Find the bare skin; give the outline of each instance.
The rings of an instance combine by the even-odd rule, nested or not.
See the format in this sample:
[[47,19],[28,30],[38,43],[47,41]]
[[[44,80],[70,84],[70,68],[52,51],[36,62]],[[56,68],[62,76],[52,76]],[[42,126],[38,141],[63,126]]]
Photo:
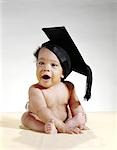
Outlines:
[[54,123],[54,120],[50,120],[52,121],[48,121],[45,125],[45,131],[44,129],[45,133],[50,134],[57,134],[57,130]]
[[[42,49],[39,53],[38,58],[37,71],[36,69],[37,78],[39,81],[39,83],[32,85],[29,89],[29,97],[28,112],[25,112],[21,118],[22,124],[32,130],[49,134],[64,133],[66,133],[73,134],[71,133],[80,134],[82,129],[86,129],[85,125],[86,121],[86,117],[83,109],[80,103],[76,94],[74,86],[71,82],[66,81],[62,83],[60,79],[64,77],[62,68],[58,59],[55,54],[46,48],[42,48]],[[70,112],[71,116],[68,115],[68,112]]]

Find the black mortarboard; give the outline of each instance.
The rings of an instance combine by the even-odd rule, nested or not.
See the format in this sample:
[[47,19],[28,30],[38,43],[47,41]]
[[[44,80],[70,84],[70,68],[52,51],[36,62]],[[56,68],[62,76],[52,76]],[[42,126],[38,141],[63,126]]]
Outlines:
[[[56,54],[60,61],[62,65],[64,72],[65,70],[64,76],[65,74],[65,78],[72,72],[70,71],[75,71],[86,76],[87,76],[86,87],[86,93],[84,97],[85,99],[89,100],[91,96],[92,77],[92,72],[90,67],[86,64],[81,55],[78,49],[71,38],[65,27],[61,26],[63,27],[54,27],[44,28],[42,29],[45,33],[49,39],[51,41],[46,42],[41,46],[48,45],[48,48],[50,44],[50,51],[52,48],[52,51]],[[52,44],[57,46],[54,47],[54,45],[51,49]]]

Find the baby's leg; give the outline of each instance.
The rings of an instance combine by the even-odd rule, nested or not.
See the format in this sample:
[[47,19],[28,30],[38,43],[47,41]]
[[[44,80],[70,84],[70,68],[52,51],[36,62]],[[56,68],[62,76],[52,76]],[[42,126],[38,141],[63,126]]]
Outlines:
[[22,117],[21,120],[23,125],[28,128],[34,131],[43,132],[47,133],[48,134],[56,134],[57,132],[57,130],[54,124],[53,119],[52,121],[48,121],[48,122],[44,124],[44,123],[40,121],[35,119],[34,116],[30,115],[30,113],[29,112],[25,112]]
[[23,125],[28,128],[35,131],[41,132],[45,132],[45,124],[38,120],[37,120],[32,116],[31,116],[29,112],[25,112],[22,117],[21,120]]
[[86,118],[86,114],[84,112],[80,112],[82,113],[79,113],[70,119],[69,119],[64,123],[71,128],[78,127],[81,129],[85,129]]

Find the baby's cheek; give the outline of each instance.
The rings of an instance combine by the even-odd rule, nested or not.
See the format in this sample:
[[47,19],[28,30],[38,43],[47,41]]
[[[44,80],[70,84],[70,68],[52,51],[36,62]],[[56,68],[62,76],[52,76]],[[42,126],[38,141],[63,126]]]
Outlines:
[[38,80],[39,82],[40,80],[40,74],[37,69],[36,74],[36,76]]

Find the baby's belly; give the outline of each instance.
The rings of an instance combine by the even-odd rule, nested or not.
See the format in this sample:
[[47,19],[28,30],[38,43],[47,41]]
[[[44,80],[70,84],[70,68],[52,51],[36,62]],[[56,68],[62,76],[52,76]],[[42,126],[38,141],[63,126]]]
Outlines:
[[[61,106],[54,107],[56,106],[49,108],[55,117],[61,120],[61,121],[65,121],[68,117],[68,112],[67,114],[68,110],[67,112],[67,107],[63,105]],[[32,106],[31,108],[29,104],[28,108],[30,115],[32,115],[35,119],[40,120],[36,114],[37,113],[33,110]]]
[[67,111],[65,107],[56,107],[58,108],[54,107],[52,108],[50,108],[50,109],[56,118],[60,119],[61,121],[65,121],[66,120],[68,116]]

